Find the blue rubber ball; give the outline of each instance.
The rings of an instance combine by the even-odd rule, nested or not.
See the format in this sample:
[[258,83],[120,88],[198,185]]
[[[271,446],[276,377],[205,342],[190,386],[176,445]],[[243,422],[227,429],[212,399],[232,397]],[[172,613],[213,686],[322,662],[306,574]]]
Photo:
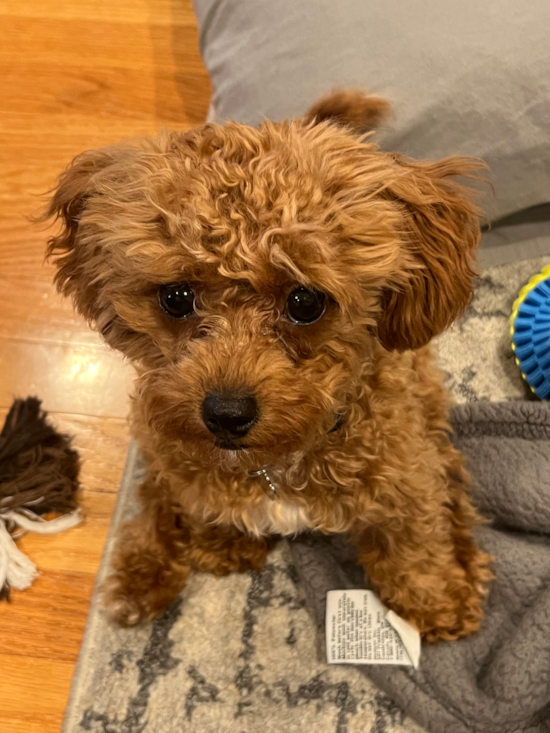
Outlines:
[[550,400],[550,264],[540,273],[534,276],[526,286],[521,290],[518,298],[515,302],[510,320],[512,340],[512,347],[515,353],[516,361],[521,370],[523,377],[537,397],[541,399]]

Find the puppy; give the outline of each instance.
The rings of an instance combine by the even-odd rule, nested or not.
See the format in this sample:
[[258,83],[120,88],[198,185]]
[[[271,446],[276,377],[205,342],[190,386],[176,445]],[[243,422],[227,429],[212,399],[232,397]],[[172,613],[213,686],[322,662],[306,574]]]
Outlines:
[[140,490],[141,515],[122,530],[111,576],[103,589],[109,616],[127,626],[158,616],[183,588],[192,570],[223,574],[261,569],[273,538],[308,531],[346,534],[380,599],[419,630],[427,641],[455,639],[478,629],[490,573],[488,556],[475,546],[471,529],[481,521],[470,501],[463,458],[451,444],[447,419],[450,403],[427,344],[461,314],[472,298],[472,262],[480,235],[477,210],[470,191],[455,181],[454,176],[472,176],[481,162],[457,157],[423,163],[383,151],[357,130],[372,127],[388,109],[385,101],[346,91],[324,98],[302,119],[251,127],[228,122],[83,153],[63,173],[46,215],[60,218],[62,230],[48,242],[57,266],[56,284],[112,347],[123,353],[137,368],[132,430],[148,463],[148,475]]

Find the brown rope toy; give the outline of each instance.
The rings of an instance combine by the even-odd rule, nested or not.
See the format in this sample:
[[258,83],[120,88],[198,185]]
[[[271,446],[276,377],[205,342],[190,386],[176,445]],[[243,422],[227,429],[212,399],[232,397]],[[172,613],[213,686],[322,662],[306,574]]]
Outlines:
[[[6,418],[0,437],[0,599],[10,600],[10,588],[23,589],[29,587],[37,574],[36,565],[17,548],[15,541],[28,531],[32,531],[44,534],[53,534],[77,525],[82,521],[76,495],[79,488],[78,478],[80,466],[79,454],[70,447],[71,438],[59,433],[47,421],[47,413],[41,409],[41,401],[35,397],[30,397],[25,400],[15,400]],[[52,513],[63,515],[48,521],[43,517]]]

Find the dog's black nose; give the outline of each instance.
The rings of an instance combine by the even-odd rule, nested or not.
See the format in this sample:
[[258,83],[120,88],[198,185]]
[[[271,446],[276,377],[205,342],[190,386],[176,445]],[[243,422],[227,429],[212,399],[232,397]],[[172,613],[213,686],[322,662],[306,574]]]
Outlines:
[[244,437],[256,422],[258,417],[258,409],[256,399],[251,396],[234,396],[212,393],[205,398],[202,407],[202,414],[204,422],[209,431],[217,437],[226,440],[233,440]]

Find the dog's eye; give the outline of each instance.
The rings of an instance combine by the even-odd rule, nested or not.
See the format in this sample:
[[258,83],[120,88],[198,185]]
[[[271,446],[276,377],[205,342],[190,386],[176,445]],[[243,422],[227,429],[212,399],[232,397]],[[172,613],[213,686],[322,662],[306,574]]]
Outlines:
[[192,289],[188,283],[173,283],[160,286],[158,293],[158,302],[162,310],[171,317],[179,319],[186,318],[194,312],[194,294]]
[[315,290],[310,290],[304,287],[297,287],[289,296],[287,302],[287,315],[292,322],[299,325],[307,325],[312,324],[319,320],[324,314],[326,307],[324,294]]

